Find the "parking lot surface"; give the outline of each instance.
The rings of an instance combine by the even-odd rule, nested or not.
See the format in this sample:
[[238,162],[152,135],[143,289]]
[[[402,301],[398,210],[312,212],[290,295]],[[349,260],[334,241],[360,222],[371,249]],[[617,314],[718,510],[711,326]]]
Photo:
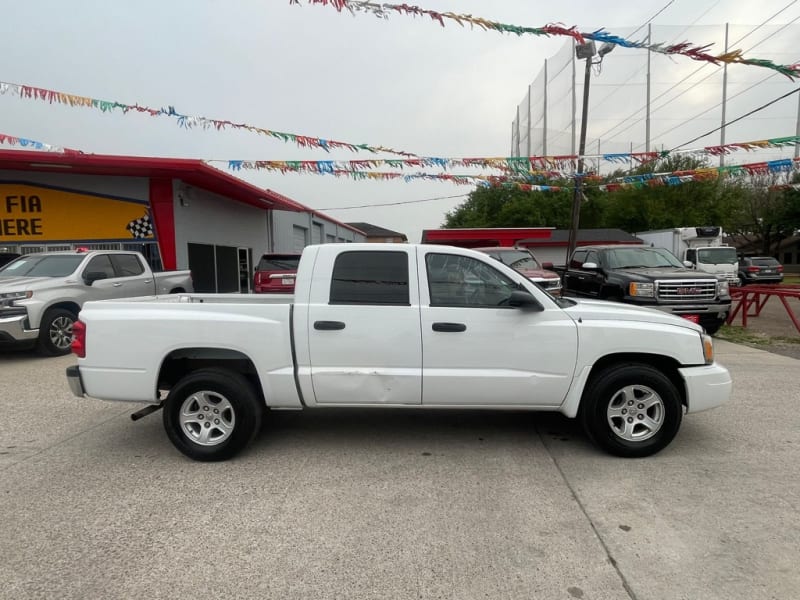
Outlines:
[[717,356],[735,378],[732,402],[720,409],[687,416],[676,440],[657,456],[633,461],[606,456],[592,446],[572,421],[553,415],[520,412],[332,410],[272,414],[259,439],[236,460],[215,464],[194,463],[178,453],[168,442],[158,413],[133,424],[128,415],[139,406],[72,398],[63,371],[75,358],[40,359],[30,354],[0,354],[3,424],[0,433],[0,598],[416,598],[669,599],[796,598],[800,592],[800,416],[800,363],[795,359],[718,341]]

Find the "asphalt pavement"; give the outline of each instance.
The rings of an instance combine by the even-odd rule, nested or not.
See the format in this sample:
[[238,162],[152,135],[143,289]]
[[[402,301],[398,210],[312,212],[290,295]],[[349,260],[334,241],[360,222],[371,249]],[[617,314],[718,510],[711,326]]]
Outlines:
[[655,457],[633,460],[613,458],[594,448],[571,420],[542,413],[404,410],[331,410],[272,414],[261,435],[249,449],[231,462],[213,464],[193,463],[174,450],[163,431],[159,412],[134,424],[128,415],[139,406],[78,399],[70,395],[63,373],[74,357],[42,359],[29,354],[0,353],[0,379],[3,383],[0,446],[0,598],[254,598],[581,599],[784,599],[800,597],[800,415],[800,363],[794,359],[720,341],[716,353],[735,378],[732,402],[712,411],[687,416],[675,442]]

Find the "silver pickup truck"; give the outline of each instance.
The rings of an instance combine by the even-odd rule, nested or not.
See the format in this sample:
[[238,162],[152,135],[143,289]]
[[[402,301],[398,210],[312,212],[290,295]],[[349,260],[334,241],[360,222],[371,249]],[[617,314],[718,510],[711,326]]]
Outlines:
[[83,304],[88,301],[146,296],[194,291],[190,271],[177,271],[154,273],[140,253],[125,251],[88,251],[80,249],[70,252],[35,253],[22,256],[0,268],[0,346],[35,347],[43,355],[61,355],[69,352],[73,325]]

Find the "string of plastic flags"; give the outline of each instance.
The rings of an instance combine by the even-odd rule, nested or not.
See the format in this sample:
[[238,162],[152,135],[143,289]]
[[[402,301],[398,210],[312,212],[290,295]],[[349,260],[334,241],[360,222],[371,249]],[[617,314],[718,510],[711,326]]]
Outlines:
[[[206,162],[225,162],[230,170],[263,170],[280,172],[303,171],[315,173],[328,173],[339,170],[361,172],[385,166],[392,168],[435,168],[448,169],[473,167],[499,170],[511,173],[522,173],[553,178],[573,177],[580,157],[576,155],[557,156],[497,157],[452,158],[440,157],[419,157],[403,159],[371,159],[340,161],[333,160],[311,161],[224,160],[210,160]],[[585,161],[600,160],[612,163],[632,162],[640,165],[675,155],[701,156],[706,155],[715,156],[728,155],[738,151],[752,151],[773,148],[783,148],[800,144],[800,136],[787,136],[777,138],[717,145],[691,149],[656,152],[590,154],[582,156]]]
[[[527,34],[542,36],[570,36],[582,45],[587,40],[614,44],[629,48],[646,49],[660,54],[671,55],[683,55],[693,60],[711,63],[717,65],[721,63],[750,65],[774,70],[792,79],[800,75],[800,63],[788,65],[777,64],[770,60],[744,57],[742,50],[733,50],[720,54],[711,54],[710,50],[713,44],[698,45],[685,42],[674,44],[629,40],[601,29],[591,32],[581,32],[575,26],[569,27],[559,24],[550,24],[540,27],[529,27],[502,23],[466,14],[458,14],[451,12],[440,12],[406,4],[381,3],[362,0],[306,0],[311,5],[319,4],[332,7],[339,11],[347,10],[352,13],[369,13],[381,19],[387,19],[393,13],[411,16],[426,16],[444,27],[446,21],[454,22],[461,26],[468,25],[486,30],[515,34],[519,36]],[[289,0],[289,5],[300,4],[300,0]]]
[[81,151],[59,146],[53,145],[27,138],[22,138],[6,134],[0,133],[0,145],[7,145],[47,152],[51,152],[67,154],[81,154]]
[[[569,179],[579,176],[587,180],[600,177],[593,173],[575,173],[574,169],[579,157],[575,155],[563,156],[501,157],[447,158],[439,157],[421,157],[402,159],[375,159],[340,161],[260,161],[207,159],[207,163],[225,163],[231,171],[252,170],[263,170],[283,173],[300,172],[337,175],[363,179],[386,179],[386,173],[378,173],[370,170],[384,165],[393,168],[440,168],[445,170],[460,167],[474,167],[500,170],[508,174],[534,181],[553,179]],[[642,164],[677,154],[698,156],[704,154],[713,156],[726,155],[740,150],[751,151],[770,148],[783,148],[800,143],[800,136],[786,136],[771,139],[732,143],[670,152],[626,153],[584,155],[585,160],[601,159],[613,163],[633,161]],[[698,169],[688,172],[676,172],[671,175],[679,176],[687,174],[746,174],[775,173],[793,169],[799,159],[780,159],[772,161]],[[0,143],[34,150],[70,154],[82,154],[82,151],[50,144],[32,139],[0,133]],[[453,181],[458,180],[470,181],[474,180],[497,181],[500,176],[464,175],[426,174],[426,178],[436,178]],[[649,180],[671,174],[653,173],[627,176],[619,179],[626,183]],[[405,173],[397,173],[390,178],[420,179],[420,174],[407,178]]]
[[180,113],[172,105],[157,109],[142,105],[97,99],[39,87],[0,81],[0,95],[10,94],[23,99],[36,100],[75,107],[96,109],[104,113],[119,110],[124,114],[133,113],[143,113],[154,117],[167,116],[175,119],[179,127],[186,129],[244,130],[280,140],[287,143],[294,143],[303,148],[316,148],[328,151],[335,149],[345,149],[355,152],[364,151],[374,153],[385,153],[410,157],[417,156],[412,153],[381,146],[375,146],[363,143],[358,144],[273,130],[244,123],[239,123],[224,119],[217,119]]

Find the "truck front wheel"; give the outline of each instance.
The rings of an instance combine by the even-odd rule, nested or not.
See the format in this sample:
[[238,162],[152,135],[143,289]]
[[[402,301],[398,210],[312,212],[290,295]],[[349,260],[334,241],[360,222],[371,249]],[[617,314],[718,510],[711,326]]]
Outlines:
[[643,457],[657,453],[669,444],[678,432],[682,420],[683,408],[679,394],[674,385],[663,373],[648,365],[633,363],[609,367],[588,383],[581,406],[579,417],[588,436],[599,446],[611,454],[624,457]]
[[167,435],[175,447],[186,456],[199,461],[221,461],[231,458],[248,445],[260,429],[264,406],[251,385],[241,374],[225,369],[203,369],[191,373],[179,381],[171,390],[165,403],[163,414],[163,422]]
[[46,311],[41,320],[37,345],[37,349],[40,354],[53,356],[69,354],[71,348],[73,327],[76,317],[71,311],[59,308],[54,308]]

